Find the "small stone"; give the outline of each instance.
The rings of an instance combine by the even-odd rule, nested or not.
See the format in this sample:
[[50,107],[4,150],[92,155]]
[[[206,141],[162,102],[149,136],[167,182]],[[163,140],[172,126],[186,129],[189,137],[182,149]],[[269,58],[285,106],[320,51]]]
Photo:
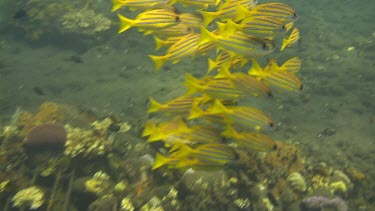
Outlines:
[[353,46],[349,47],[347,49],[348,52],[355,50],[355,47]]
[[321,133],[321,135],[327,136],[331,136],[335,134],[337,132],[332,128],[328,128],[324,129]]

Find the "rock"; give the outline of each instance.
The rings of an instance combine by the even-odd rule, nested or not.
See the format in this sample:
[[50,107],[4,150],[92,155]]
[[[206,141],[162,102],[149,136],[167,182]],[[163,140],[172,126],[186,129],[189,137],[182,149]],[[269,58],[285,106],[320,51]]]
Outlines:
[[64,127],[64,126],[58,124],[50,123],[45,123],[47,124],[43,124],[33,127],[27,135],[26,139],[25,146],[31,147],[48,146],[55,147],[59,147],[64,146],[65,142],[67,139],[67,133]]

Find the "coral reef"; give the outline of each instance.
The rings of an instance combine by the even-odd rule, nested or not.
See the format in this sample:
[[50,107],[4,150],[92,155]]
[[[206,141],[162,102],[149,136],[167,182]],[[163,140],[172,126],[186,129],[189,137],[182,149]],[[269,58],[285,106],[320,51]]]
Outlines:
[[285,142],[276,141],[277,146],[276,150],[271,152],[267,153],[264,159],[264,163],[267,168],[273,173],[271,174],[276,174],[280,176],[286,176],[294,172],[296,172],[300,171],[304,169],[304,161],[300,154],[299,150],[298,149],[295,145],[289,144]]
[[348,211],[349,209],[347,204],[344,200],[339,197],[336,197],[332,199],[322,196],[310,196],[312,197],[305,198],[301,203],[301,209],[305,211],[312,211],[316,210],[329,209],[331,208],[337,211]]
[[120,210],[123,211],[133,211],[135,209],[129,197],[126,197],[122,199],[121,202],[121,206]]
[[294,190],[298,192],[305,192],[307,188],[307,186],[305,180],[302,175],[298,172],[293,172],[295,173],[290,174],[287,179],[288,182],[292,188]]
[[61,24],[62,30],[66,32],[76,33],[80,33],[90,35],[108,30],[109,30],[112,24],[112,21],[103,15],[97,13],[93,10],[84,8],[86,9],[78,10],[74,9],[64,14],[59,20]]
[[13,207],[29,206],[30,209],[36,209],[43,205],[44,201],[44,192],[39,188],[35,186],[31,186],[31,187],[23,189],[18,192],[12,197]]
[[[61,106],[53,103],[49,103],[40,108],[36,115],[18,109],[10,124],[2,128],[0,136],[0,159],[2,174],[0,174],[0,202],[9,201],[10,206],[36,208],[44,205],[52,210],[61,210],[62,205],[73,210],[172,210],[211,210],[215,209],[236,210],[298,210],[290,208],[294,205],[298,206],[301,199],[311,195],[325,195],[305,198],[300,205],[302,210],[348,210],[347,200],[352,205],[353,185],[358,189],[359,185],[364,179],[364,174],[353,168],[341,169],[320,161],[314,166],[312,161],[307,161],[296,145],[277,141],[277,150],[268,152],[255,152],[238,149],[239,159],[219,171],[211,172],[186,170],[180,171],[169,169],[162,171],[151,171],[153,149],[151,145],[142,142],[137,133],[128,132],[132,126],[110,117],[98,121],[94,121],[87,127],[75,127],[73,122],[68,120]],[[22,150],[23,131],[33,131],[44,125],[66,123],[67,139],[65,143],[65,154],[55,155],[32,166],[21,158],[26,155]],[[75,197],[81,197],[88,200],[80,203],[73,200],[61,202],[64,195],[61,191],[66,192],[67,200],[73,190]],[[44,194],[42,190],[52,194]]]
[[75,128],[69,125],[66,125],[65,128],[67,132],[67,140],[65,144],[65,149],[64,154],[71,157],[75,157],[81,155],[84,157],[90,158],[104,155],[104,154],[112,149],[113,140],[113,136],[108,134],[110,128],[113,122],[109,117],[100,122],[96,121],[92,123],[92,130],[87,130],[79,128]]
[[353,188],[353,184],[350,179],[343,171],[337,170],[333,170],[331,175],[325,175],[318,174],[314,175],[311,179],[311,186],[307,190],[311,193],[318,191],[322,191],[328,193],[333,196],[337,195],[346,197],[348,193],[348,191],[352,189]]

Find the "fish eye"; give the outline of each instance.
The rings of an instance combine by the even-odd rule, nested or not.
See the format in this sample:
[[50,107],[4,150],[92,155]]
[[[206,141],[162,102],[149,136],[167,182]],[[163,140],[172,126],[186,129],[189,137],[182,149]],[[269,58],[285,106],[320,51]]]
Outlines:
[[285,25],[282,25],[281,28],[282,31],[286,31],[287,29]]
[[303,85],[301,85],[300,88],[300,90],[303,90]]
[[277,148],[277,144],[275,144],[272,149],[272,150],[276,150]]
[[263,49],[267,49],[267,44],[265,43],[263,43],[262,46]]
[[297,18],[297,14],[295,13],[293,13],[292,16],[293,18]]
[[179,22],[180,21],[180,17],[178,16],[176,16],[175,20]]
[[269,125],[269,127],[274,128],[274,126],[275,126],[273,122],[272,121]]

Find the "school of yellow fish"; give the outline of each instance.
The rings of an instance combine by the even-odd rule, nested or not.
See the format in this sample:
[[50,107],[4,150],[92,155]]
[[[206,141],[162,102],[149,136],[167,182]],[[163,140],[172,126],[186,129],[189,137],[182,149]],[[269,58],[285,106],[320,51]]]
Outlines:
[[[202,56],[211,51],[216,52],[216,58],[208,58],[208,65],[207,76],[200,79],[186,73],[185,85],[187,92],[183,95],[163,104],[150,97],[150,104],[149,113],[163,113],[172,120],[161,122],[148,121],[142,134],[150,142],[163,142],[167,150],[163,153],[156,153],[153,169],[165,166],[170,168],[202,170],[213,169],[221,169],[238,160],[237,148],[246,149],[257,151],[267,151],[275,149],[276,145],[272,139],[261,132],[271,130],[276,127],[272,119],[260,110],[251,107],[238,105],[241,99],[251,97],[272,97],[275,92],[286,91],[297,92],[302,90],[303,86],[296,74],[301,69],[301,60],[297,57],[291,58],[280,65],[272,58],[264,68],[258,63],[258,59],[273,52],[277,47],[281,51],[299,41],[299,30],[293,26],[298,17],[294,9],[285,3],[268,3],[258,4],[256,0],[113,0],[113,12],[123,8],[139,12],[134,19],[118,14],[120,25],[119,34],[133,27],[145,35],[153,35],[156,43],[156,50],[167,47],[166,53],[162,55],[149,55],[158,71],[167,62],[174,64],[186,57],[194,58],[198,55]],[[247,62],[251,62],[251,67],[246,73],[239,71]],[[181,7],[196,11],[191,13],[181,12],[175,8]],[[282,42],[280,46],[275,45],[278,41]],[[217,73],[213,74],[214,69]]]

